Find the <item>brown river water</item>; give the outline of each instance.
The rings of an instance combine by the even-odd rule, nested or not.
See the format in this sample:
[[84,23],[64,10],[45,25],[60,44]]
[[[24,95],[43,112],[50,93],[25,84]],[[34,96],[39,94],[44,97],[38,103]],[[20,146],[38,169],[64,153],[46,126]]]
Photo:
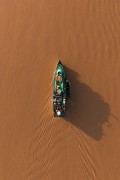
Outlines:
[[[120,77],[120,0],[68,0],[10,0],[0,0],[0,180],[120,180]],[[66,74],[71,83],[71,98],[67,104],[66,116],[63,118],[54,118],[52,108],[52,83],[54,68],[60,58],[65,67]]]

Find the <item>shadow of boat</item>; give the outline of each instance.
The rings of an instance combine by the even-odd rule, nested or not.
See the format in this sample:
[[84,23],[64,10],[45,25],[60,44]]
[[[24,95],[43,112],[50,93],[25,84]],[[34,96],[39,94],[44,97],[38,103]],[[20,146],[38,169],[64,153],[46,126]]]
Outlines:
[[67,104],[67,108],[66,112],[65,119],[80,129],[89,136],[90,136],[96,140],[100,140],[104,134],[103,129],[103,124],[108,123],[109,123],[109,117],[111,113],[110,107],[109,105],[104,99],[101,95],[96,92],[93,91],[89,86],[82,82],[78,80],[78,74],[74,71],[66,67],[65,68],[66,74],[71,83],[71,96],[70,100],[68,100]]

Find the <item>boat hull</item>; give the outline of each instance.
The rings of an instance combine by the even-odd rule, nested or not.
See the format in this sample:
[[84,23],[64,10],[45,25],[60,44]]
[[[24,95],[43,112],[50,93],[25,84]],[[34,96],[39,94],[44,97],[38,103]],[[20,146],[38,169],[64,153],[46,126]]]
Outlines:
[[63,66],[60,60],[57,65],[54,73],[53,86],[53,106],[54,116],[57,117],[63,117],[65,115],[66,103],[66,82],[65,71]]

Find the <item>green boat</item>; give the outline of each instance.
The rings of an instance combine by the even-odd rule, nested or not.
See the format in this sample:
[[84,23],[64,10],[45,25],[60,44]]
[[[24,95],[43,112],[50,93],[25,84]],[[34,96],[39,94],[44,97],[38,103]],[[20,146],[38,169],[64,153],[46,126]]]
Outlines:
[[54,74],[53,85],[53,105],[54,117],[61,117],[65,116],[66,105],[66,101],[70,96],[70,84],[69,80],[66,80],[65,71],[63,66],[60,60],[59,60],[56,67]]

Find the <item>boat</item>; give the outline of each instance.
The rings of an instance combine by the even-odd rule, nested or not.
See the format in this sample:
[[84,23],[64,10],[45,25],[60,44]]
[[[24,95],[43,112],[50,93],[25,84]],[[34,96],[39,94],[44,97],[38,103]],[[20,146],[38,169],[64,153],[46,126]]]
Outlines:
[[54,117],[64,117],[65,115],[66,105],[66,101],[70,96],[70,84],[69,80],[66,79],[65,71],[63,65],[60,60],[59,60],[56,67],[54,74],[53,81],[53,109]]

